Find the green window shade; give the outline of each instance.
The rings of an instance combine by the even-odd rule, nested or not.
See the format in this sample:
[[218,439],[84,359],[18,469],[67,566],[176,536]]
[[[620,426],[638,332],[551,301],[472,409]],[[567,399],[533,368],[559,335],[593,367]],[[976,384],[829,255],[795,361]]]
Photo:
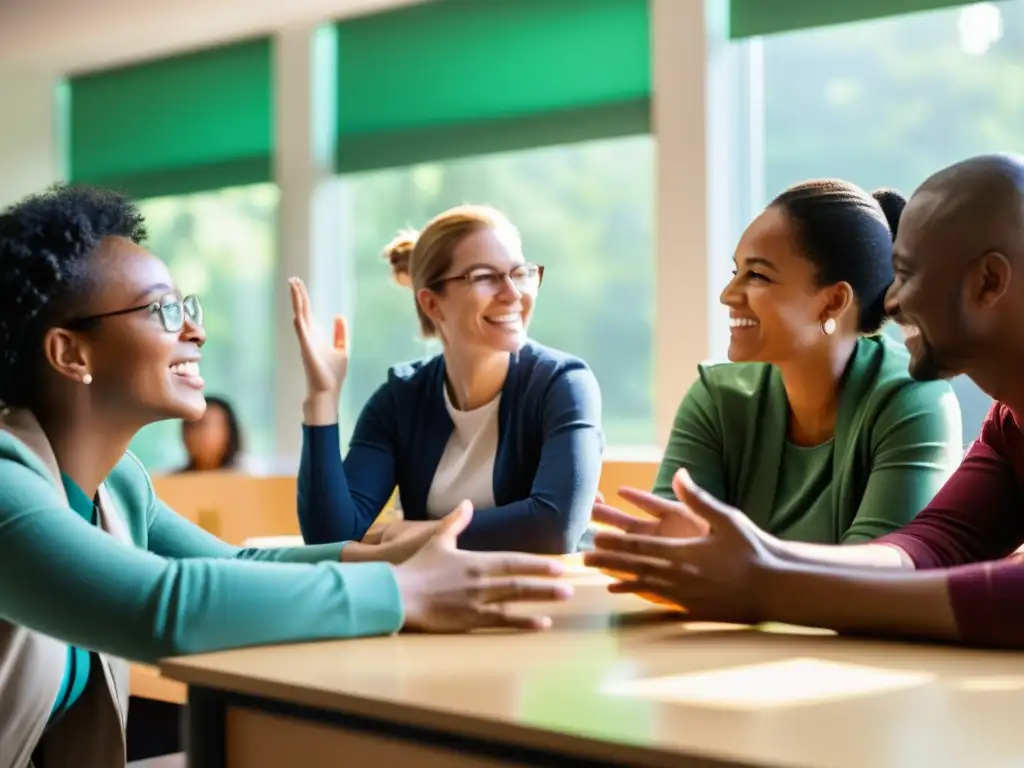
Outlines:
[[868,20],[878,18],[963,5],[965,0],[730,0],[730,38],[737,39],[821,26]]
[[400,166],[431,160],[648,132],[651,85],[648,0],[436,0],[397,10],[338,23],[338,169],[343,172]]
[[273,117],[270,40],[263,39],[123,68],[70,78],[70,181],[117,188],[137,198],[186,193],[266,181],[272,179]]

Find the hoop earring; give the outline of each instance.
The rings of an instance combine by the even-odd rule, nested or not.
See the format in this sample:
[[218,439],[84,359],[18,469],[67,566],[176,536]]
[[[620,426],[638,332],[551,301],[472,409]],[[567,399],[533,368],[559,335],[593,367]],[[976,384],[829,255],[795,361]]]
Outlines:
[[836,322],[834,318],[829,317],[823,322],[821,327],[823,334],[827,336],[831,336],[835,332],[836,328]]
[[83,375],[81,380],[84,385],[88,385],[92,383],[93,377],[89,372]]

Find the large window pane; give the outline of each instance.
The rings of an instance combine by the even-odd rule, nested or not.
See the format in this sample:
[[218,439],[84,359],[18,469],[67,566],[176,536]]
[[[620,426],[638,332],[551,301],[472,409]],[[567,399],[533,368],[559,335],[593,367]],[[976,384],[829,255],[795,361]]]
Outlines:
[[411,291],[394,285],[380,249],[404,226],[420,227],[445,208],[464,203],[490,204],[504,211],[521,230],[528,258],[546,266],[545,278],[530,331],[532,339],[583,357],[592,366],[603,390],[605,432],[610,445],[649,445],[655,441],[652,398],[653,186],[653,143],[649,135],[495,155],[345,176],[351,203],[357,291],[353,324],[353,354],[343,400],[343,428],[348,435],[361,405],[384,380],[388,366],[434,353],[437,348],[420,340]]
[[[242,427],[246,459],[251,461],[274,454],[273,380],[274,356],[273,286],[278,188],[270,183],[184,196],[149,199],[141,204],[150,232],[147,248],[166,261],[181,291],[199,294],[203,302],[207,337],[201,368],[208,394],[222,395],[236,407]],[[141,432],[131,447],[153,472],[181,467],[185,458],[180,438],[180,420],[152,425]]]
[[[980,3],[953,9],[770,36],[763,39],[766,195],[770,197],[793,182],[813,177],[834,176],[848,179],[870,190],[882,186],[896,187],[907,195],[930,174],[944,166],[971,155],[996,151],[1024,151],[1024,34],[1024,1]],[[991,401],[963,376],[953,382],[963,409],[965,442],[972,440]]]

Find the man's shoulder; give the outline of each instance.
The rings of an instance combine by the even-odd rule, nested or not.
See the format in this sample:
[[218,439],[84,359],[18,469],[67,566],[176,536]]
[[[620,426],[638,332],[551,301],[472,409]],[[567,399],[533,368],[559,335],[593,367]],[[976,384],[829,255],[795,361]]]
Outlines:
[[[1020,425],[1021,421],[1006,404],[997,401],[992,404],[982,424],[977,441],[991,448],[1000,454],[1010,458],[1020,450],[1024,449],[1024,435],[1021,431]],[[1019,460],[1024,464],[1024,455],[1020,455]]]

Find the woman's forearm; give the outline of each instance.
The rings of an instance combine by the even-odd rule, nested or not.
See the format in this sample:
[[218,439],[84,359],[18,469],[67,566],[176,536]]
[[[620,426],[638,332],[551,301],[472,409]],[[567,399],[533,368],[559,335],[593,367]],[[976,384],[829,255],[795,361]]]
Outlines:
[[401,548],[386,544],[369,544],[358,541],[347,542],[340,552],[340,561],[348,563],[363,562],[389,562],[395,564],[403,562],[406,553]]
[[300,529],[305,543],[310,544],[360,540],[372,521],[372,517],[364,520],[359,507],[354,503],[342,462],[338,425],[304,426],[302,452],[297,480],[297,510]]
[[785,561],[796,564],[841,567],[914,570],[914,563],[904,551],[893,545],[868,543],[845,546],[815,544],[802,542],[784,541],[772,536],[766,543],[775,556]]
[[789,562],[769,568],[759,582],[757,603],[761,620],[832,629],[839,633],[884,638],[956,642],[961,636],[951,601],[946,571],[938,570],[896,574],[886,569],[840,569]]
[[340,393],[332,393],[310,394],[303,402],[303,423],[309,426],[318,426],[333,425],[339,421],[338,408]]

